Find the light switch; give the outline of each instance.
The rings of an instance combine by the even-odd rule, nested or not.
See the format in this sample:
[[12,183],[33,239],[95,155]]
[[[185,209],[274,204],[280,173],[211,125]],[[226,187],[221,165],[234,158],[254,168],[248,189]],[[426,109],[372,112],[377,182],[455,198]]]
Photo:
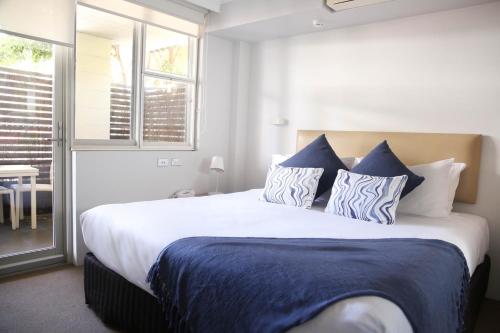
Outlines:
[[157,163],[157,167],[169,167],[170,165],[170,159],[166,158],[158,158]]
[[183,165],[182,160],[178,158],[176,158],[172,159],[171,167],[172,166],[181,166]]

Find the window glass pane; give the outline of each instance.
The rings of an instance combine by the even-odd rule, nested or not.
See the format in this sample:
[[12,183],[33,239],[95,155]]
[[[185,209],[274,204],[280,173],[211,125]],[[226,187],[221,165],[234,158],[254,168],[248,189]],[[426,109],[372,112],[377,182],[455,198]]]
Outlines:
[[82,6],[78,6],[77,15],[76,58],[75,101],[75,139],[103,140],[118,139],[131,139],[132,115],[132,90],[134,21]]
[[181,143],[188,143],[187,127],[189,112],[192,106],[192,97],[193,91],[192,84],[145,76],[144,83],[144,112],[143,135],[144,142]]
[[[0,144],[2,148],[0,154],[0,165],[15,164],[21,164],[30,165],[39,169],[40,174],[36,182],[49,183],[49,172],[52,156],[52,130],[54,54],[52,44],[41,42],[0,33]],[[0,178],[0,185],[11,180]]]
[[147,26],[146,39],[145,66],[147,70],[155,71],[187,77],[190,77],[189,68],[189,37],[186,35],[152,26]]

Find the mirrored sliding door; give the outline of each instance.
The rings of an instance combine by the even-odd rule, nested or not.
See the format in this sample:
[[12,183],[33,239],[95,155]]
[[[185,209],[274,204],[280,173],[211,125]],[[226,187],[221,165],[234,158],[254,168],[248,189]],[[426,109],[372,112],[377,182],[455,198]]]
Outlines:
[[62,214],[63,146],[63,100],[65,64],[69,52],[67,48],[46,42],[21,37],[0,32],[0,192],[1,196],[0,209],[0,274],[10,273],[42,260],[54,262],[63,260]]

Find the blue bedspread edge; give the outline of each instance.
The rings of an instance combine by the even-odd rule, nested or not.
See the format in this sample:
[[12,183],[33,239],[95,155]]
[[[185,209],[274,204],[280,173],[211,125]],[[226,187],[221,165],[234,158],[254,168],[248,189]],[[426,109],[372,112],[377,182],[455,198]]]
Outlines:
[[[271,245],[284,246],[293,245],[289,253],[285,253],[285,256],[293,259],[297,254],[297,250],[301,252],[312,246],[316,252],[319,261],[327,253],[329,257],[338,250],[338,246],[350,248],[351,252],[360,251],[359,244],[364,252],[371,247],[365,245],[377,243],[376,248],[382,243],[416,244],[432,244],[452,255],[457,263],[455,270],[462,273],[457,275],[445,269],[449,274],[440,278],[454,277],[460,276],[455,283],[459,290],[452,291],[456,294],[455,329],[451,331],[461,332],[463,324],[463,315],[470,274],[465,259],[461,251],[454,245],[440,240],[406,239],[346,240],[347,239],[260,238],[213,237],[191,237],[181,239],[167,246],[160,254],[148,273],[147,280],[162,306],[171,329],[177,332],[201,332],[220,331],[220,328],[211,329],[210,325],[200,324],[201,313],[200,308],[213,307],[213,304],[189,308],[189,289],[193,283],[185,281],[199,279],[210,271],[210,267],[204,267],[204,261],[219,260],[219,266],[234,264],[227,261],[227,255],[234,255],[234,244],[240,250],[245,247],[257,261],[241,266],[242,271],[248,270],[248,265],[258,265],[277,259],[274,255],[269,256],[269,251],[254,251],[255,247]],[[409,305],[407,300],[401,300],[396,293],[382,289],[370,288],[356,289],[360,287],[353,284],[344,289],[325,298],[312,296],[313,302],[308,304],[308,310],[294,319],[282,325],[269,325],[270,329],[266,331],[265,324],[257,331],[282,332],[309,320],[332,304],[347,298],[359,296],[378,296],[389,300],[399,306],[407,317],[415,332],[438,332],[441,328],[430,328],[422,324]],[[311,272],[303,267],[299,261],[293,271]],[[235,317],[227,314],[227,318],[219,318],[211,322],[227,321]],[[403,260],[408,251],[397,250],[391,253],[400,253]],[[227,313],[227,309],[217,309],[211,314]],[[415,261],[421,261],[429,257],[421,254]],[[217,248],[229,245],[232,250],[226,251]],[[273,316],[271,320],[279,322],[284,320]],[[197,296],[196,304],[205,298]],[[253,327],[247,326],[245,331],[252,331]],[[270,303],[272,298],[267,295],[265,299]],[[201,283],[202,289],[207,288],[207,284]],[[212,285],[213,280],[209,278],[208,284]],[[216,269],[213,275],[221,273]],[[225,286],[218,286],[220,292]],[[345,248],[339,253],[346,254]],[[436,309],[432,309],[430,313],[436,313]],[[331,275],[338,273],[333,269]],[[433,266],[448,265],[441,263]],[[220,277],[227,281],[227,276]],[[432,251],[436,256],[435,247]],[[352,255],[346,261],[352,260]],[[279,293],[278,298],[284,296]],[[329,245],[334,247],[326,249]],[[205,260],[200,258],[206,256]]]

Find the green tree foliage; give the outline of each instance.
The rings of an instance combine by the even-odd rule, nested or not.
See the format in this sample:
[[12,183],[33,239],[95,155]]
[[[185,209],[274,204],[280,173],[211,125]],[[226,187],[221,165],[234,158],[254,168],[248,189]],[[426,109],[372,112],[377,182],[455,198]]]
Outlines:
[[184,45],[174,45],[166,47],[149,51],[148,64],[148,68],[159,70],[163,72],[184,76],[188,75],[187,71],[188,61],[188,48]]
[[170,73],[180,75],[187,75],[186,70],[187,68],[188,50],[185,46],[181,45],[175,45],[165,48],[162,57],[161,70]]
[[52,47],[50,44],[27,39],[7,36],[0,36],[0,65],[7,66],[20,62],[28,60],[34,63],[38,63],[50,59],[52,56]]

